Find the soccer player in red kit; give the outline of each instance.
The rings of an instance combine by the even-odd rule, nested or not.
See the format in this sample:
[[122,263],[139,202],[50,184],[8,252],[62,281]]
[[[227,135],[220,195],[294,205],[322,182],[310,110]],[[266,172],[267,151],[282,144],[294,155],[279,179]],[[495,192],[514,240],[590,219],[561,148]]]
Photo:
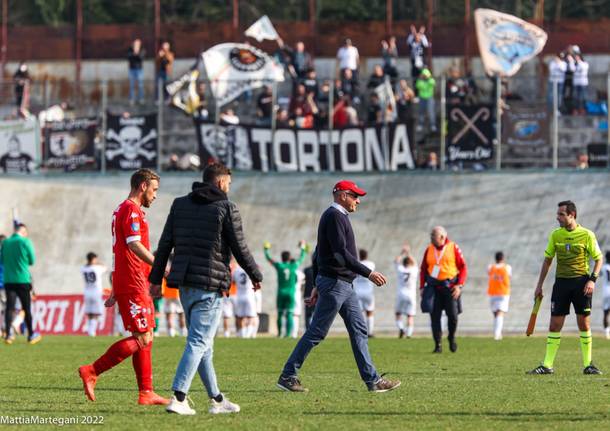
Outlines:
[[112,224],[113,257],[112,278],[113,292],[110,299],[106,301],[106,306],[113,306],[116,301],[125,328],[133,334],[113,344],[104,354],[91,364],[79,367],[79,374],[83,382],[85,393],[89,400],[95,401],[94,390],[98,376],[131,356],[139,390],[138,403],[144,405],[166,405],[170,401],[153,392],[151,351],[153,339],[154,319],[154,307],[149,287],[148,278],[154,258],[150,251],[148,223],[141,207],[148,208],[156,198],[160,177],[150,169],[140,169],[131,176],[131,190],[127,199],[120,204],[113,214]]

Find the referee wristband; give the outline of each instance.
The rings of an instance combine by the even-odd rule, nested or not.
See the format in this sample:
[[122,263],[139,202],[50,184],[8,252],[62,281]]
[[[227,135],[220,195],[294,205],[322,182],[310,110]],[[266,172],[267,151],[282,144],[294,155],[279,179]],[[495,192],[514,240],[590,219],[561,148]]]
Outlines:
[[597,281],[598,277],[598,275],[594,273],[591,273],[589,276],[589,280],[595,282]]

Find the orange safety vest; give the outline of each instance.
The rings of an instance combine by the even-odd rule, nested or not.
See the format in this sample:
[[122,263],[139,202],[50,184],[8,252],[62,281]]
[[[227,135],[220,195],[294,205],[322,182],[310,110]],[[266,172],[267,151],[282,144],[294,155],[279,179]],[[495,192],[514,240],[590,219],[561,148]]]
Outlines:
[[493,296],[502,296],[510,294],[510,277],[506,263],[496,264],[490,266],[488,273],[489,277],[488,290],[488,295]]
[[427,275],[432,277],[434,268],[437,265],[441,268],[437,277],[433,277],[440,281],[449,280],[454,278],[458,275],[459,271],[456,264],[455,243],[450,241],[445,244],[442,250],[438,250],[433,244],[429,245],[426,252],[426,259]]

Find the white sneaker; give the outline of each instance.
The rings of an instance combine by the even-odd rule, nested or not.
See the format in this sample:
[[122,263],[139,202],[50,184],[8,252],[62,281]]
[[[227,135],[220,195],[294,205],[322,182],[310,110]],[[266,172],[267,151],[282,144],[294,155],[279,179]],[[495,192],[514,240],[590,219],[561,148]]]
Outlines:
[[236,413],[240,411],[240,406],[234,403],[230,402],[227,398],[223,396],[223,400],[220,402],[215,401],[214,399],[210,399],[210,404],[209,413],[213,414],[228,413]]
[[176,397],[172,396],[169,404],[167,405],[166,410],[169,413],[173,413],[181,415],[195,415],[196,411],[189,406],[189,400],[188,396],[184,401],[178,401]]

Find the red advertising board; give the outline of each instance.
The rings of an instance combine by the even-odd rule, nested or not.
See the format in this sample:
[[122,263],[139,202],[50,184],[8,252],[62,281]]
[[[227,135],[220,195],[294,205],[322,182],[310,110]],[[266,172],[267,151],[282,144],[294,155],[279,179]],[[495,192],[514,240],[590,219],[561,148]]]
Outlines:
[[[34,324],[34,329],[43,334],[86,335],[87,317],[85,313],[84,303],[84,299],[82,295],[37,295],[32,307]],[[105,308],[106,313],[98,318],[98,322],[97,335],[112,335],[113,331],[114,315],[114,307]]]

